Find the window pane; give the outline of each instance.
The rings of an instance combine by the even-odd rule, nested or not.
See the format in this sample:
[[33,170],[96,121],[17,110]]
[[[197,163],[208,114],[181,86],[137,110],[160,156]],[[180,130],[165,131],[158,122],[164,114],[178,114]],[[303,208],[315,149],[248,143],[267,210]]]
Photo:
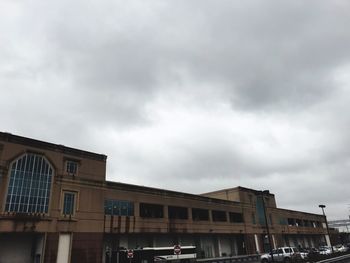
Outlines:
[[243,214],[241,213],[229,212],[230,222],[235,223],[243,223]]
[[209,221],[209,210],[196,208],[192,208],[192,217],[194,221]]
[[105,200],[105,214],[110,215],[112,215],[112,207],[113,203],[112,200]]
[[161,205],[156,204],[140,203],[140,215],[141,217],[150,218],[163,218],[163,206]]
[[127,216],[128,214],[128,203],[124,201],[121,201],[120,204],[120,215]]
[[76,174],[77,170],[77,162],[73,161],[67,161],[66,166],[66,171],[71,174]]
[[133,216],[134,214],[134,204],[131,202],[129,202],[129,205],[128,216]]
[[105,200],[104,207],[106,216],[107,215],[116,215],[129,216],[133,216],[134,214],[134,205],[133,203],[128,201],[110,200]]
[[67,192],[64,193],[64,197],[63,214],[66,215],[73,215],[74,211],[74,205],[75,197],[75,193]]

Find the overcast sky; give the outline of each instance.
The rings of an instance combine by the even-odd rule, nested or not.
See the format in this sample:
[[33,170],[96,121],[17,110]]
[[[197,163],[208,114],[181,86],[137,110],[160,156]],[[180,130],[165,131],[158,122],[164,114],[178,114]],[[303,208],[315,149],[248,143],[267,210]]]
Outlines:
[[268,189],[275,194],[278,207],[316,213],[320,213],[319,203],[325,204],[329,219],[345,219],[349,216],[350,198],[350,6],[350,1],[277,1],[189,0],[129,1],[106,0],[87,1],[57,0],[41,1],[0,0],[0,130],[24,136],[108,155],[108,180],[180,191],[197,194],[220,189],[241,186],[261,190]]

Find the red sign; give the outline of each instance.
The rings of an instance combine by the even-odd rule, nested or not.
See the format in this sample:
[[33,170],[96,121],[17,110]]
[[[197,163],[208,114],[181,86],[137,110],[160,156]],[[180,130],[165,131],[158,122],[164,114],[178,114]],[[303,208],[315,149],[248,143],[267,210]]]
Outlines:
[[176,255],[180,255],[181,253],[181,246],[179,245],[175,245],[174,248],[174,254]]
[[127,258],[133,258],[133,250],[129,249],[127,252]]

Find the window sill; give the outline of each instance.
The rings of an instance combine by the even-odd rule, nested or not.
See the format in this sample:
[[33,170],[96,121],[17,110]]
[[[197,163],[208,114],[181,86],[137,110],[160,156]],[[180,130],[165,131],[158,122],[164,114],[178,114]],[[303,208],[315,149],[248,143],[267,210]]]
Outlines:
[[78,220],[76,218],[72,217],[62,217],[58,219],[58,221],[67,222],[77,222]]

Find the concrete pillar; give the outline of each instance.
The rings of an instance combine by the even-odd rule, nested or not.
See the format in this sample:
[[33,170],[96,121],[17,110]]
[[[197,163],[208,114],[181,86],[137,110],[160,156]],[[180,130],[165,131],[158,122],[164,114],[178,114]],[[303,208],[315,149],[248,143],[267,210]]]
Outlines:
[[331,245],[330,238],[328,234],[326,235],[325,236],[326,242],[328,247],[332,246]]
[[220,237],[217,237],[217,241],[218,255],[220,258],[222,255],[221,241]]
[[163,212],[164,214],[163,215],[165,220],[167,221],[168,219],[168,207],[166,204],[163,208]]
[[188,220],[191,221],[192,221],[192,209],[191,208],[187,208],[188,212]]
[[232,244],[233,248],[232,255],[235,256],[239,255],[238,254],[238,248],[237,239],[235,236],[232,241],[234,243]]
[[316,247],[315,244],[314,239],[312,236],[310,239],[310,243],[311,247]]
[[59,236],[58,248],[57,257],[57,263],[68,263],[70,262],[71,246],[71,241],[72,237],[71,233],[61,233]]
[[275,237],[272,233],[271,237],[272,235],[272,241],[274,250],[276,248],[277,248]]
[[209,222],[213,222],[212,215],[212,210],[208,210],[209,216]]
[[140,208],[139,210],[140,206],[140,203],[139,202],[135,202],[134,205],[134,216],[136,217],[140,217]]
[[256,234],[254,234],[255,244],[257,253],[261,253],[261,252],[258,239],[258,235]]

